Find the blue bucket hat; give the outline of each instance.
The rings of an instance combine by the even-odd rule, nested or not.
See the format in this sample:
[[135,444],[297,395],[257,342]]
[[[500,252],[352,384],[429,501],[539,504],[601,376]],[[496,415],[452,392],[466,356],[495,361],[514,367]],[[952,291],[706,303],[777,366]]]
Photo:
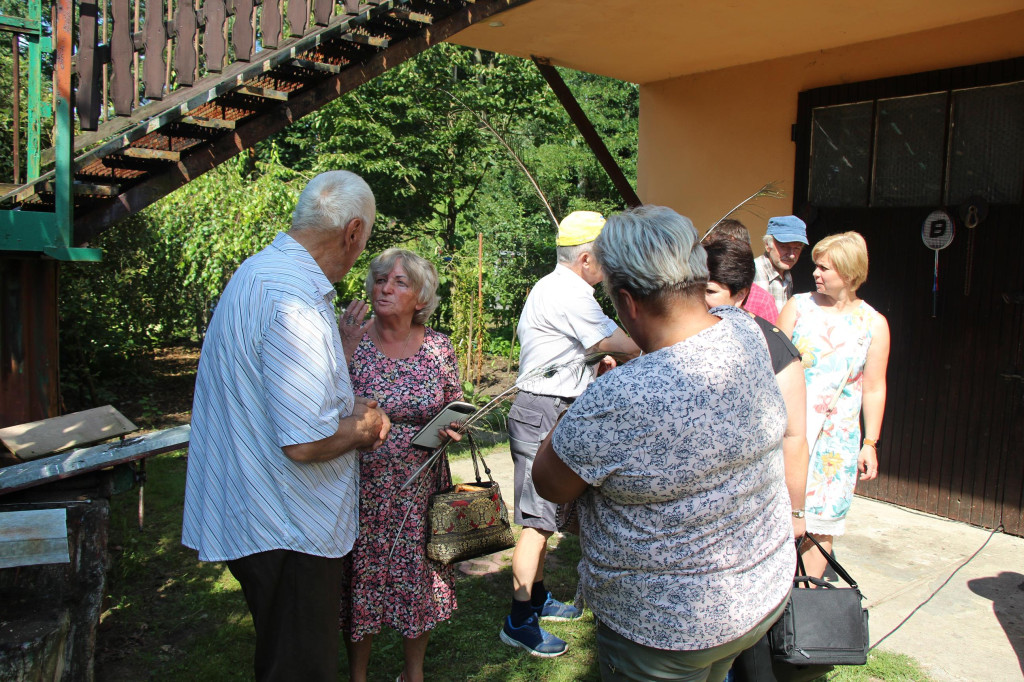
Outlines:
[[807,245],[808,241],[806,235],[806,223],[798,217],[791,215],[774,217],[770,218],[767,225],[767,235],[773,237],[776,241],[781,243],[800,242]]

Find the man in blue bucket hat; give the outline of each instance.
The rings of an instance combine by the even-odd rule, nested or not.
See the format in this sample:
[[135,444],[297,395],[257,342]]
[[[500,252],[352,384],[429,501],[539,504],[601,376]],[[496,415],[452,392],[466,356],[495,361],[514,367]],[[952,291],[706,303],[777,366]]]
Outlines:
[[768,221],[767,231],[764,240],[765,254],[755,259],[755,276],[754,283],[769,291],[775,300],[780,311],[794,292],[794,287],[791,270],[798,260],[804,247],[808,244],[805,221],[793,215],[773,217]]

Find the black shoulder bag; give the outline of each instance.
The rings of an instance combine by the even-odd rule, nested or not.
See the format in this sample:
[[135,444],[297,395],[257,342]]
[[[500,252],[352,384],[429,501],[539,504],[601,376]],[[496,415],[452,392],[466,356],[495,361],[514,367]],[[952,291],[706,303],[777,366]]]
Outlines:
[[798,562],[798,574],[794,579],[794,588],[782,615],[767,634],[774,660],[801,666],[812,665],[866,665],[869,644],[868,612],[861,604],[863,597],[857,585],[846,571],[811,535],[806,538],[814,543],[836,573],[850,587],[839,587],[826,581],[807,576],[802,560]]

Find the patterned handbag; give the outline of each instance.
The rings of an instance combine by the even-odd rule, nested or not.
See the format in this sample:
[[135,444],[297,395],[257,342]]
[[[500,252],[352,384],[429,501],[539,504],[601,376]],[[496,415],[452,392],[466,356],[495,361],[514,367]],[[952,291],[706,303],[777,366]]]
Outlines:
[[[499,485],[495,482],[472,437],[467,434],[474,466],[476,482],[468,484],[457,484],[431,495],[428,506],[428,518],[429,532],[426,553],[429,558],[446,565],[487,555],[513,547],[515,542],[508,516],[508,510],[501,496]],[[483,465],[489,480],[482,482],[477,461],[478,457]],[[449,464],[446,453],[443,457],[445,468],[451,481]]]

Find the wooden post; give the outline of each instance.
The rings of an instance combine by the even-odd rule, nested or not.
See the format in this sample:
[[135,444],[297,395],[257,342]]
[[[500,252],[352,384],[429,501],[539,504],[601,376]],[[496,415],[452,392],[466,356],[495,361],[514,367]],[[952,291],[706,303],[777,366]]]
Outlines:
[[482,281],[483,241],[482,232],[478,232],[478,308],[477,321],[478,337],[477,350],[476,373],[478,380],[482,375],[482,348],[484,340],[483,325],[483,304]]

